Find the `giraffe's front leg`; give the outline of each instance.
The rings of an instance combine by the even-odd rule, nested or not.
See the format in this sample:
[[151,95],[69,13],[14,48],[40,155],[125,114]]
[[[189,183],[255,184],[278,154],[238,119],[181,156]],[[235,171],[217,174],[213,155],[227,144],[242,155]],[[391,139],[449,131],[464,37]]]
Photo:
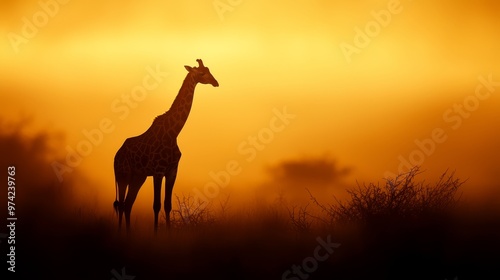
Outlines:
[[161,190],[162,180],[164,175],[156,175],[153,177],[154,185],[154,200],[153,204],[154,218],[154,229],[155,233],[157,233],[158,223],[158,215],[160,211],[161,207]]
[[167,230],[170,229],[170,214],[172,207],[172,193],[174,184],[176,179],[177,171],[177,166],[179,165],[175,165],[175,167],[170,170],[166,175],[165,191],[164,212],[165,210],[166,220]]

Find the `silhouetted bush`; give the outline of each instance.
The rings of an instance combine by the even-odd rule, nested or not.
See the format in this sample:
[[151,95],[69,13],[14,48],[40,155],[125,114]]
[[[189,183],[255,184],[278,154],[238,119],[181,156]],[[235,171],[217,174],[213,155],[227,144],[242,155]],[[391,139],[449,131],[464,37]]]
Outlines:
[[[195,227],[205,225],[209,225],[215,221],[215,217],[210,203],[206,204],[200,202],[196,203],[194,197],[190,195],[184,195],[181,197],[175,194],[175,203],[177,207],[172,210],[171,214],[172,224],[179,227]],[[162,210],[162,215],[165,215]]]
[[308,205],[302,207],[294,206],[290,208],[287,208],[292,228],[297,231],[300,232],[306,232],[310,230],[312,223],[311,219],[310,218],[311,214],[307,212]]
[[455,178],[453,173],[444,172],[436,183],[432,185],[422,181],[416,181],[416,176],[421,173],[418,167],[414,167],[409,172],[401,174],[393,178],[387,178],[385,184],[382,186],[371,183],[360,185],[358,184],[357,188],[347,190],[351,200],[343,202],[334,197],[336,203],[324,205],[320,203],[310,194],[313,201],[317,205],[327,214],[330,222],[371,222],[379,220],[396,219],[412,219],[442,213],[448,210],[458,202],[457,191],[463,183],[460,179]]

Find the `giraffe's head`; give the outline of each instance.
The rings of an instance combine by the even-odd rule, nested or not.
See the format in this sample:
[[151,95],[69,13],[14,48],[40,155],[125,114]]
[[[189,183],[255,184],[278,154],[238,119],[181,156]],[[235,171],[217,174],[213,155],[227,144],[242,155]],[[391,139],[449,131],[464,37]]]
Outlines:
[[219,83],[217,81],[210,72],[208,68],[204,66],[202,61],[201,59],[197,59],[198,64],[199,62],[199,67],[195,67],[185,66],[185,67],[187,71],[194,75],[196,81],[203,84],[210,84],[215,87],[219,87]]

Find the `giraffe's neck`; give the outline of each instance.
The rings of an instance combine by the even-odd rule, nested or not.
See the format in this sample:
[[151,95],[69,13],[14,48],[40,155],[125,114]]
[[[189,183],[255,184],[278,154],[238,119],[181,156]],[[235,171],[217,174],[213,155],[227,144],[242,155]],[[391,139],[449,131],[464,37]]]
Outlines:
[[194,91],[197,83],[194,78],[194,74],[188,73],[180,89],[178,94],[167,113],[168,113],[170,119],[168,124],[169,126],[168,131],[177,135],[179,134],[187,120],[191,109],[194,95]]

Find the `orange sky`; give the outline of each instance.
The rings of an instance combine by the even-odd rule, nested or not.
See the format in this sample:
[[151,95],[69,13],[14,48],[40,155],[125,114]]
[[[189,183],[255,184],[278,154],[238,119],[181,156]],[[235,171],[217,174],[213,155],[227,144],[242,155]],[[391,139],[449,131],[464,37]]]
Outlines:
[[[325,159],[351,171],[335,186],[353,185],[357,181],[378,181],[390,172],[395,173],[403,160],[421,162],[429,175],[436,176],[447,169],[454,170],[459,177],[467,179],[468,193],[498,187],[500,129],[500,75],[499,4],[494,0],[471,3],[452,1],[365,1],[361,4],[348,1],[228,1],[125,1],[66,1],[45,0],[40,1],[2,1],[0,12],[0,69],[1,119],[14,120],[30,114],[36,118],[36,129],[50,129],[64,132],[67,146],[73,149],[87,139],[82,131],[95,131],[104,119],[111,127],[74,168],[86,173],[99,186],[88,190],[108,205],[114,198],[112,157],[126,138],[140,134],[148,128],[154,118],[169,108],[186,74],[183,65],[195,66],[197,58],[202,58],[220,84],[219,88],[203,85],[197,87],[192,112],[179,138],[179,144],[183,153],[175,192],[180,193],[200,189],[213,180],[209,173],[225,170],[228,163],[237,162],[241,172],[231,177],[230,188],[235,193],[253,192],[256,186],[266,186],[275,179],[268,171],[285,160]],[[164,73],[157,87],[130,105],[123,102],[122,95],[130,96],[133,89],[141,84],[149,69],[158,69]],[[248,138],[268,132],[276,110],[295,115],[260,146],[253,146]],[[152,183],[148,180],[138,199],[150,209]],[[63,157],[69,152],[61,150]]]

